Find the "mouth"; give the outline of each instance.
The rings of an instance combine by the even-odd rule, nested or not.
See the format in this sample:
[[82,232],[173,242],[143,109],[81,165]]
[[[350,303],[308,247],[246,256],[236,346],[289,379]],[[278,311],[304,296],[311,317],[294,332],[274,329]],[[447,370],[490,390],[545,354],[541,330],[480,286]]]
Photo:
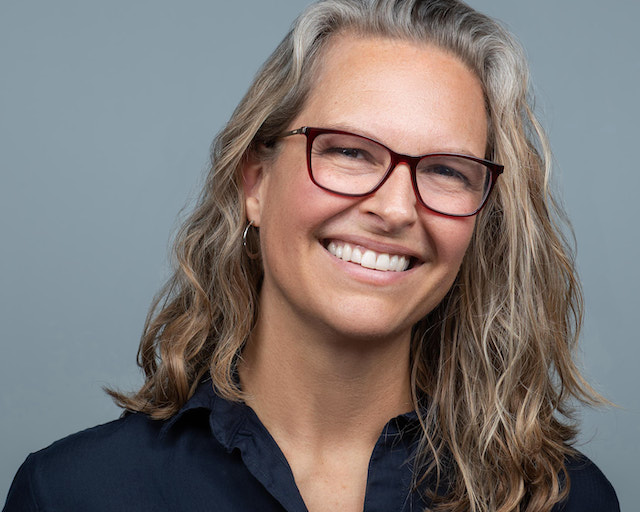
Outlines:
[[408,255],[384,253],[377,252],[361,246],[335,240],[327,241],[323,244],[326,250],[334,256],[346,262],[350,262],[366,268],[386,272],[404,272],[414,267],[417,263],[417,259]]

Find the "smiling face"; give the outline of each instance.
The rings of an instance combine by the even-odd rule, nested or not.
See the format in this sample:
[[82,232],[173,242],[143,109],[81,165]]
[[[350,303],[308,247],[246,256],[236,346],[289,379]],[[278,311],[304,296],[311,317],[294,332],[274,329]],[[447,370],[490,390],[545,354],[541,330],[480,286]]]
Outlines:
[[[415,196],[408,166],[400,164],[381,188],[372,195],[361,198],[340,197],[313,185],[306,170],[305,135],[295,135],[280,140],[277,152],[272,159],[246,164],[244,175],[247,216],[259,227],[264,270],[259,306],[275,323],[295,332],[312,329],[334,339],[408,339],[412,326],[442,300],[454,281],[474,229],[474,218],[450,218],[431,212],[419,204]],[[487,136],[487,122],[481,85],[475,75],[456,58],[435,47],[388,39],[336,36],[326,51],[305,106],[288,129],[308,126],[346,130],[373,138],[400,153],[414,155],[436,152],[456,152],[484,158]]]

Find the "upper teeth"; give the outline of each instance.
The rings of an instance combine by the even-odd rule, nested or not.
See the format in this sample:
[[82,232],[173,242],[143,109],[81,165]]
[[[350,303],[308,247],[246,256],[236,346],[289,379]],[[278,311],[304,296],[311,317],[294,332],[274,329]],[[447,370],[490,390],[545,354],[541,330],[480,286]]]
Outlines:
[[408,268],[410,261],[408,257],[397,255],[391,255],[387,253],[377,253],[371,250],[353,246],[347,243],[336,242],[332,241],[327,248],[330,253],[338,258],[355,263],[367,268],[383,271],[403,271]]

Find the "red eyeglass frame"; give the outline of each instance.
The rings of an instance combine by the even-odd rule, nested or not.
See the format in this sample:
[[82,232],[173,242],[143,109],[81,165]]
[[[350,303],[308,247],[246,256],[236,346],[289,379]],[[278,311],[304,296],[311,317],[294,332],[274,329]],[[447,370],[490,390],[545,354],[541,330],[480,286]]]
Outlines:
[[[386,181],[399,164],[404,163],[410,167],[412,184],[416,197],[421,205],[431,211],[449,217],[468,217],[476,215],[486,204],[489,196],[499,176],[504,170],[504,166],[491,161],[460,153],[430,153],[418,156],[413,156],[395,152],[377,140],[358,134],[342,130],[304,126],[281,135],[277,138],[283,138],[303,133],[306,137],[307,170],[311,181],[320,188],[329,192],[346,197],[364,197],[375,193]],[[379,183],[371,191],[356,194],[339,192],[328,188],[318,183],[314,177],[311,167],[311,152],[314,140],[319,135],[328,133],[347,135],[367,140],[385,148],[391,156],[389,167],[385,172]],[[462,158],[482,164],[490,171],[491,180],[479,207],[473,212],[466,214],[452,214],[443,212],[433,208],[426,204],[420,195],[416,179],[417,166],[419,161],[429,156],[449,156]]]

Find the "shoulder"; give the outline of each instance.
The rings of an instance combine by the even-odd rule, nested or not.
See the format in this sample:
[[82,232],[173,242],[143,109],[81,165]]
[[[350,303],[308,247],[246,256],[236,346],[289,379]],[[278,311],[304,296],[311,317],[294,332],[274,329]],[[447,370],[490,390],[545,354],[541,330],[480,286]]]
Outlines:
[[602,472],[591,460],[581,453],[577,454],[567,459],[566,465],[569,481],[569,494],[566,500],[554,508],[554,512],[619,512],[620,508],[616,493],[611,483]]
[[163,422],[157,422],[142,414],[130,414],[117,420],[82,431],[61,439],[48,447],[33,454],[29,457],[39,468],[46,469],[49,474],[60,472],[66,473],[82,471],[87,465],[94,471],[102,465],[125,459],[131,461],[131,457],[139,457],[144,455],[144,447],[152,444],[159,434]]
[[[128,473],[125,477],[135,479],[135,468],[139,468],[141,463],[146,463],[151,450],[144,449],[156,443],[162,424],[140,414],[131,414],[120,419],[72,435],[58,441],[44,449],[29,455],[18,471],[9,492],[4,512],[35,510],[44,510],[42,502],[64,502],[71,481],[76,492],[85,492],[89,494],[105,492],[114,485],[114,468],[118,468],[118,474]],[[73,498],[82,502],[82,497],[77,495]]]

